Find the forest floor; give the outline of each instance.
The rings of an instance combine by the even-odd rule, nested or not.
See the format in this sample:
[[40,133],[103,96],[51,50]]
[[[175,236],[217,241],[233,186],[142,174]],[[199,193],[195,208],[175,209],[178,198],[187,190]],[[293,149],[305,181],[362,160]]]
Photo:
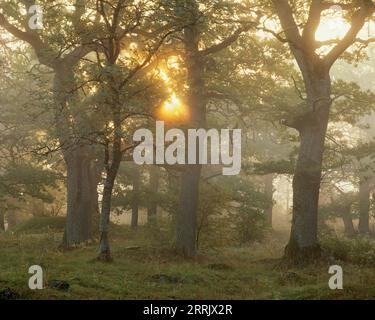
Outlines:
[[[111,244],[114,260],[110,263],[97,262],[97,245],[87,246],[64,252],[57,250],[62,235],[51,232],[36,234],[17,234],[6,233],[0,234],[0,292],[7,287],[24,299],[213,299],[375,299],[375,266],[357,264],[350,262],[339,262],[344,270],[344,290],[333,291],[329,289],[328,282],[331,275],[328,274],[329,262],[318,261],[313,265],[296,268],[287,267],[281,260],[287,235],[276,231],[266,242],[247,247],[235,248],[203,249],[196,260],[185,261],[174,254],[168,245],[151,236],[144,226],[135,231],[125,226],[113,227]],[[29,290],[28,285],[28,268],[33,265],[39,265],[43,268],[45,284],[52,280],[63,280],[70,284],[69,290],[65,291],[49,288],[41,290]]]

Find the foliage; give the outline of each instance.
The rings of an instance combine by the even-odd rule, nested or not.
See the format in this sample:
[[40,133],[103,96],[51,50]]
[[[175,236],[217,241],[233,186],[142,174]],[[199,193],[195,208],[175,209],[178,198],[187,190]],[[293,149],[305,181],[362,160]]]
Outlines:
[[355,239],[351,239],[335,237],[330,238],[326,238],[322,240],[322,245],[325,250],[335,258],[345,261],[362,265],[375,266],[375,254],[374,239],[370,237],[359,237]]
[[27,195],[44,200],[46,202],[52,202],[53,198],[47,189],[48,186],[52,187],[56,186],[57,174],[52,171],[43,169],[43,168],[35,166],[34,167],[29,164],[24,164],[22,165],[13,165],[9,166],[1,177],[0,190],[0,195],[4,197],[5,196],[22,197]]
[[236,245],[243,245],[263,240],[265,236],[267,229],[264,212],[270,205],[265,194],[257,190],[253,183],[246,179],[239,177],[234,177],[225,179],[225,184],[218,178],[213,181],[208,181],[201,186],[201,196],[198,224],[198,235],[206,246],[214,247],[227,245],[229,243]]
[[15,227],[12,231],[16,233],[39,234],[44,233],[48,231],[55,232],[62,232],[64,229],[66,221],[66,217],[35,217],[25,220],[27,221],[22,222]]

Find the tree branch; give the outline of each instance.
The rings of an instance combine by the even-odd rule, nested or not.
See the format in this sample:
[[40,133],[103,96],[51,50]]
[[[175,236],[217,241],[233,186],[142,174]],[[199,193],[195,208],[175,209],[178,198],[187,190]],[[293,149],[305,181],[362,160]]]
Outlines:
[[321,21],[321,14],[323,10],[322,2],[324,2],[321,0],[313,0],[311,5],[310,7],[308,19],[304,29],[303,32],[302,36],[306,46],[313,48],[315,47],[315,35]]
[[281,23],[281,25],[285,34],[286,38],[290,43],[296,47],[300,47],[299,43],[303,40],[300,34],[299,29],[294,19],[292,10],[287,0],[272,0],[275,7]]
[[206,49],[200,51],[201,56],[206,56],[208,55],[217,53],[233,44],[233,43],[237,41],[241,34],[246,32],[250,30],[252,28],[256,28],[259,23],[261,16],[262,15],[258,14],[256,21],[248,23],[247,24],[246,26],[243,26],[238,29],[230,36],[221,42]]
[[36,51],[39,51],[47,48],[47,47],[43,42],[36,34],[29,32],[25,32],[12,25],[1,12],[0,14],[0,26],[10,33],[15,37],[30,44]]
[[355,12],[352,19],[351,28],[345,36],[327,55],[323,60],[329,69],[334,63],[349,47],[355,43],[358,34],[364,26],[367,18],[371,17],[371,15],[375,12],[375,8],[374,4],[370,1],[362,0],[362,4],[359,10]]

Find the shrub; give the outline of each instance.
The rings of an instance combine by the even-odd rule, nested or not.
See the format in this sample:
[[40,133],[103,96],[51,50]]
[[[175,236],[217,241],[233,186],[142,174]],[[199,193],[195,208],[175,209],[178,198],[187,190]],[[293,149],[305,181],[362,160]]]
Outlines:
[[51,230],[59,232],[63,232],[65,225],[66,217],[33,217],[21,223],[15,227],[13,231],[17,233],[43,233]]
[[343,260],[363,265],[375,265],[375,241],[368,237],[362,237],[354,239],[341,238],[335,237],[337,238],[326,238],[321,241],[323,248],[331,255],[337,259]]

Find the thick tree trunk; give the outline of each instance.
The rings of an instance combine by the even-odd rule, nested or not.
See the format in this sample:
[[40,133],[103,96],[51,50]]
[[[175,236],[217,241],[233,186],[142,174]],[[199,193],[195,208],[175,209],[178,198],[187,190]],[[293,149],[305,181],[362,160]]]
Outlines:
[[197,165],[186,167],[181,175],[181,188],[178,211],[176,222],[176,248],[180,254],[189,257],[194,257],[197,252],[197,217],[199,198],[199,186],[201,170],[201,166]]
[[78,100],[77,91],[75,87],[76,83],[72,66],[62,63],[56,65],[55,69],[54,88],[54,99],[56,107],[55,114],[56,129],[59,139],[67,169],[67,219],[62,246],[65,248],[71,248],[92,238],[92,222],[94,215],[98,213],[98,197],[97,188],[100,178],[100,172],[98,165],[95,161],[95,155],[92,146],[85,143],[85,134],[89,133],[89,122],[82,111],[79,116],[75,116],[75,128],[72,127],[72,123],[69,118],[69,112],[75,108]]
[[273,185],[274,175],[272,174],[268,174],[270,175],[265,176],[265,187],[264,191],[266,195],[269,202],[270,202],[270,206],[265,210],[266,221],[268,226],[272,228],[273,216],[273,196],[274,192]]
[[360,211],[359,224],[358,229],[360,234],[366,234],[370,233],[369,221],[370,201],[370,194],[371,190],[369,180],[364,177],[361,177],[360,181],[359,192]]
[[300,29],[300,23],[295,17],[296,11],[294,6],[288,0],[272,0],[276,12],[279,18],[285,38],[302,74],[307,98],[300,109],[302,114],[287,122],[292,127],[297,129],[300,134],[301,144],[294,177],[293,186],[294,195],[292,228],[290,241],[286,249],[286,256],[294,259],[299,257],[301,262],[308,257],[316,257],[320,252],[317,235],[318,206],[322,165],[325,137],[328,124],[330,107],[332,103],[331,94],[331,81],[329,73],[333,65],[347,50],[355,42],[358,35],[368,19],[373,14],[372,1],[363,1],[351,19],[351,27],[349,31],[330,52],[323,56],[317,53],[318,44],[315,40],[315,35],[324,11],[323,1],[311,1],[309,5],[309,11],[304,27]]
[[[199,204],[199,186],[201,171],[201,165],[184,165],[181,175],[179,205],[176,220],[176,248],[179,253],[187,257],[194,257],[197,253],[197,215]],[[198,27],[195,20],[192,24],[184,28],[184,41],[186,56],[186,62],[188,77],[188,84],[189,88],[187,105],[191,108],[189,109],[190,115],[189,128],[201,128],[205,127],[206,108],[207,98],[205,94],[204,71],[204,59],[199,52],[199,40],[200,36]],[[198,4],[194,1],[188,1],[188,9],[194,17],[199,17]],[[197,162],[199,159],[199,151],[197,148]]]
[[139,169],[137,168],[134,173],[133,180],[133,188],[132,207],[131,226],[132,228],[136,228],[138,227],[139,209],[139,204],[140,174]]
[[290,240],[286,249],[286,256],[292,260],[300,262],[304,262],[315,258],[320,255],[320,247],[318,243],[318,207],[320,187],[322,172],[322,165],[326,132],[328,124],[331,101],[330,94],[331,90],[329,74],[322,77],[316,76],[307,85],[309,111],[296,120],[295,126],[299,130],[301,143],[293,181],[293,216]]
[[66,158],[67,168],[67,218],[64,239],[64,247],[70,248],[92,239],[92,232],[93,218],[98,215],[98,197],[97,186],[99,181],[98,172],[96,165],[91,159],[88,147],[79,147],[75,150],[70,152]]
[[155,222],[157,213],[157,202],[155,198],[157,196],[159,185],[159,174],[160,176],[159,168],[156,166],[151,166],[150,171],[150,180],[149,184],[150,200],[148,205],[148,209],[147,216],[148,214],[148,219],[147,219],[149,224],[153,224]]
[[344,225],[345,235],[349,237],[353,237],[354,236],[356,232],[354,227],[353,222],[351,215],[351,206],[347,206],[342,209],[342,218]]

